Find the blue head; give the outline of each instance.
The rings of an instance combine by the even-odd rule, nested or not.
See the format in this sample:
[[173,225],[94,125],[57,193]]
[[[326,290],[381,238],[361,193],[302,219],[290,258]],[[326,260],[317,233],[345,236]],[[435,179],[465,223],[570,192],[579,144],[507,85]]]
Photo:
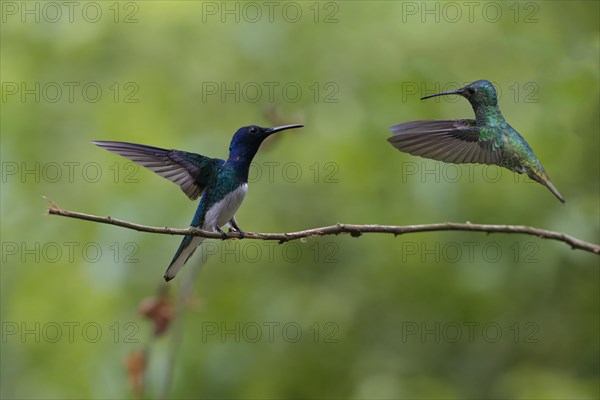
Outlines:
[[459,95],[466,98],[474,108],[478,106],[488,106],[497,107],[497,93],[492,83],[486,80],[478,80],[462,88],[448,92],[444,92],[423,97],[421,100],[433,97],[447,95]]
[[240,163],[249,165],[254,157],[263,141],[269,136],[273,134],[284,130],[303,127],[303,125],[295,124],[271,128],[266,128],[252,125],[240,128],[234,135],[231,141],[229,149],[229,158],[228,162]]

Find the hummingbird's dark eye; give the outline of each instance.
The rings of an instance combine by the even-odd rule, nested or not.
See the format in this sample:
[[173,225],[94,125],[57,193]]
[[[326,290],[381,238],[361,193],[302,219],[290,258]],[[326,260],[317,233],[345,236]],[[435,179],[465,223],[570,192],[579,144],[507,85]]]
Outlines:
[[475,93],[475,89],[473,88],[469,88],[468,87],[467,92],[472,95],[473,94]]

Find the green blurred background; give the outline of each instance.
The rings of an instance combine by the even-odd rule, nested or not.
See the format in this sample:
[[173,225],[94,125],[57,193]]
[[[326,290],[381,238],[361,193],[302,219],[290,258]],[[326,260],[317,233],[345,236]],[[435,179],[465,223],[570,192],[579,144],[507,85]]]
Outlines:
[[[258,242],[210,242],[209,257],[194,282],[194,299],[186,309],[181,338],[173,337],[173,328],[153,340],[151,322],[138,315],[139,302],[154,295],[181,238],[143,233],[105,225],[45,215],[45,195],[63,208],[151,225],[186,227],[197,207],[171,183],[89,143],[93,140],[120,140],[191,151],[214,157],[226,157],[230,137],[238,127],[250,124],[304,123],[304,129],[286,132],[263,147],[255,159],[249,195],[236,217],[246,231],[286,232],[342,222],[399,225],[448,221],[529,225],[565,232],[590,242],[600,243],[599,169],[599,3],[587,1],[515,2],[215,2],[3,2],[2,7],[1,50],[2,265],[1,272],[2,327],[1,398],[134,398],[125,363],[133,351],[148,351],[144,397],[157,398],[164,384],[173,342],[180,342],[169,396],[180,398],[599,398],[599,257],[553,241],[518,235],[441,232],[396,237],[377,235],[325,237],[279,246]],[[450,98],[420,102],[419,97],[479,79],[489,79],[498,87],[501,108],[510,123],[525,137],[568,202],[563,206],[544,188],[508,171],[477,166],[450,166],[399,153],[386,142],[389,125],[415,119],[471,118],[468,102]],[[172,297],[202,256],[196,255],[169,288]]]

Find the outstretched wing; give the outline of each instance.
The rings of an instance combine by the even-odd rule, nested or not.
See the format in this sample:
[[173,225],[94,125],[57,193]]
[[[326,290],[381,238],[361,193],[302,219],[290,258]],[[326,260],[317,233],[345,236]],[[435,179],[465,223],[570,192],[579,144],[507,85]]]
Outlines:
[[495,164],[500,165],[502,161],[502,153],[499,145],[493,137],[486,138],[477,126],[475,120],[437,120],[433,121],[413,121],[395,125],[390,128],[394,135],[387,140],[399,150],[415,155],[440,161],[457,164],[466,163]]
[[190,199],[195,200],[200,196],[209,184],[212,176],[226,161],[219,159],[206,157],[198,154],[176,150],[172,150],[143,145],[124,142],[104,141],[91,142],[114,153],[122,156],[138,164],[179,185],[182,190]]

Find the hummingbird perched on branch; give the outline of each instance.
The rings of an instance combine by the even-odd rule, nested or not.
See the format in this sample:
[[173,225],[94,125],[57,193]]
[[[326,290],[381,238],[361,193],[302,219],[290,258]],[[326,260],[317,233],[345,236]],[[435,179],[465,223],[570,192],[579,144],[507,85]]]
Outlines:
[[468,163],[495,164],[521,174],[525,173],[532,179],[545,186],[564,204],[565,200],[549,179],[542,165],[524,138],[506,122],[498,106],[497,94],[493,85],[488,80],[479,80],[457,90],[425,96],[421,100],[437,96],[454,95],[462,96],[470,102],[475,114],[475,119],[414,121],[398,124],[390,128],[394,135],[387,139],[398,150],[415,155],[440,161],[457,164]]
[[[192,201],[203,195],[190,226],[201,229],[220,232],[225,239],[226,235],[220,228],[227,224],[243,237],[243,232],[238,226],[235,215],[246,195],[250,164],[264,139],[273,134],[284,130],[302,127],[304,125],[295,124],[269,128],[254,126],[242,127],[235,133],[231,141],[227,161],[178,150],[172,150],[125,142],[103,141],[91,142],[132,161],[179,185],[182,190]],[[164,275],[166,281],[172,280],[205,238],[185,235],[180,245]]]

